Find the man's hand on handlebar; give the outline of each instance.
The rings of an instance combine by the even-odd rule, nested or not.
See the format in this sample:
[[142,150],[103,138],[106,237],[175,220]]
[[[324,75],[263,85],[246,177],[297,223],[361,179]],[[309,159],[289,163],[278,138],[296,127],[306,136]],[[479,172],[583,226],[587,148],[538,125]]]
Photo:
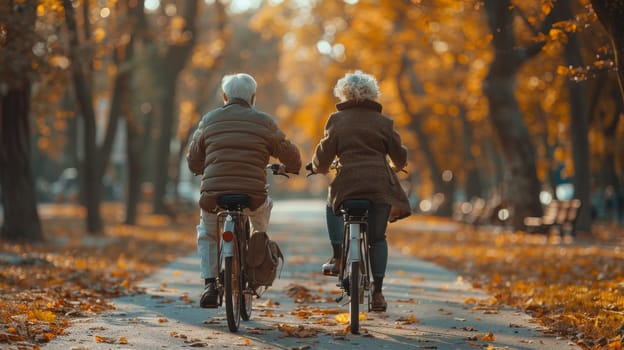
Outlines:
[[288,173],[298,175],[298,172],[287,171],[285,165],[280,163],[270,163],[272,164],[268,164],[266,168],[271,170],[274,175],[280,175],[289,178]]

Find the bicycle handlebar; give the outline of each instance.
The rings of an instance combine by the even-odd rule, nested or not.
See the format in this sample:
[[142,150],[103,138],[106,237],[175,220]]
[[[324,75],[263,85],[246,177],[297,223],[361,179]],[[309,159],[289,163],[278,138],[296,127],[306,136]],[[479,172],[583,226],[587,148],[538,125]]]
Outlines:
[[271,163],[266,166],[266,169],[271,170],[274,175],[278,175],[285,176],[286,178],[290,178],[289,177],[288,173],[293,174],[299,174],[296,172],[290,172],[286,171],[285,165],[280,163]]
[[[306,177],[312,176],[317,174],[318,173],[314,171],[313,164],[314,163],[310,162],[306,164],[305,169],[307,172]],[[397,173],[404,172],[402,173],[407,173],[407,172],[404,168],[398,169],[394,167],[390,167],[392,171],[396,172]],[[336,169],[340,168],[339,162],[333,161],[331,167],[330,165],[330,169]]]

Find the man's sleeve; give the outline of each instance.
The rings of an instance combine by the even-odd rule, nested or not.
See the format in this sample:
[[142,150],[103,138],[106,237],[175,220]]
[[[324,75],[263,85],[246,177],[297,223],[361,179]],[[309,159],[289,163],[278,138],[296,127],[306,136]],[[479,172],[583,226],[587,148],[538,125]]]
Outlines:
[[203,131],[204,125],[203,119],[199,124],[196,130],[193,134],[188,148],[188,152],[186,157],[189,170],[194,174],[199,174],[203,173],[204,168],[205,156],[205,148],[203,144],[201,135]]

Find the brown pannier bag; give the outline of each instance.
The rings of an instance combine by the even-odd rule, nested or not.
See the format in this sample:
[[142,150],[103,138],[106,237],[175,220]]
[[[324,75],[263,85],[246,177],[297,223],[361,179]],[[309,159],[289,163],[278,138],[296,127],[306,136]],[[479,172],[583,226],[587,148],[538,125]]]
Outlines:
[[247,265],[253,288],[257,288],[261,286],[270,287],[277,276],[277,271],[280,259],[283,267],[284,257],[277,243],[271,240],[266,232],[255,232],[251,237],[248,244]]

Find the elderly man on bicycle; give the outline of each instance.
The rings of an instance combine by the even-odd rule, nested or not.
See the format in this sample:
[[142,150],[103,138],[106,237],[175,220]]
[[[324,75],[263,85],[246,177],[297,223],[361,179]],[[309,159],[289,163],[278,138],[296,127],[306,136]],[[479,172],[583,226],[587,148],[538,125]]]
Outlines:
[[217,211],[217,198],[221,195],[231,193],[246,193],[251,199],[248,211],[253,232],[267,231],[272,204],[267,190],[265,169],[270,157],[274,157],[284,164],[287,172],[298,173],[301,166],[301,160],[298,148],[286,138],[271,116],[254,108],[257,84],[253,77],[247,74],[240,73],[226,76],[222,79],[223,100],[224,105],[207,113],[200,121],[189,145],[187,160],[190,171],[196,174],[202,174],[200,199],[201,215],[197,230],[197,237],[201,276],[204,280],[205,287],[200,300],[200,306],[204,308],[217,308],[218,291],[216,285],[218,252]]
[[312,161],[305,168],[314,173],[327,173],[331,167],[336,167],[337,173],[329,188],[329,202],[327,210],[327,222],[333,255],[321,268],[325,275],[337,275],[341,264],[340,257],[344,231],[342,216],[336,215],[342,202],[347,199],[368,199],[372,204],[368,217],[368,240],[370,247],[371,267],[373,278],[372,309],[376,311],[386,311],[387,304],[382,293],[382,287],[388,259],[388,249],[386,237],[387,223],[409,216],[411,212],[408,200],[392,168],[401,169],[406,165],[407,153],[391,119],[381,113],[382,107],[376,100],[379,95],[379,90],[375,77],[360,71],[347,74],[336,82],[334,94],[341,101],[336,105],[337,111],[330,116],[326,123],[323,137],[316,146]]

